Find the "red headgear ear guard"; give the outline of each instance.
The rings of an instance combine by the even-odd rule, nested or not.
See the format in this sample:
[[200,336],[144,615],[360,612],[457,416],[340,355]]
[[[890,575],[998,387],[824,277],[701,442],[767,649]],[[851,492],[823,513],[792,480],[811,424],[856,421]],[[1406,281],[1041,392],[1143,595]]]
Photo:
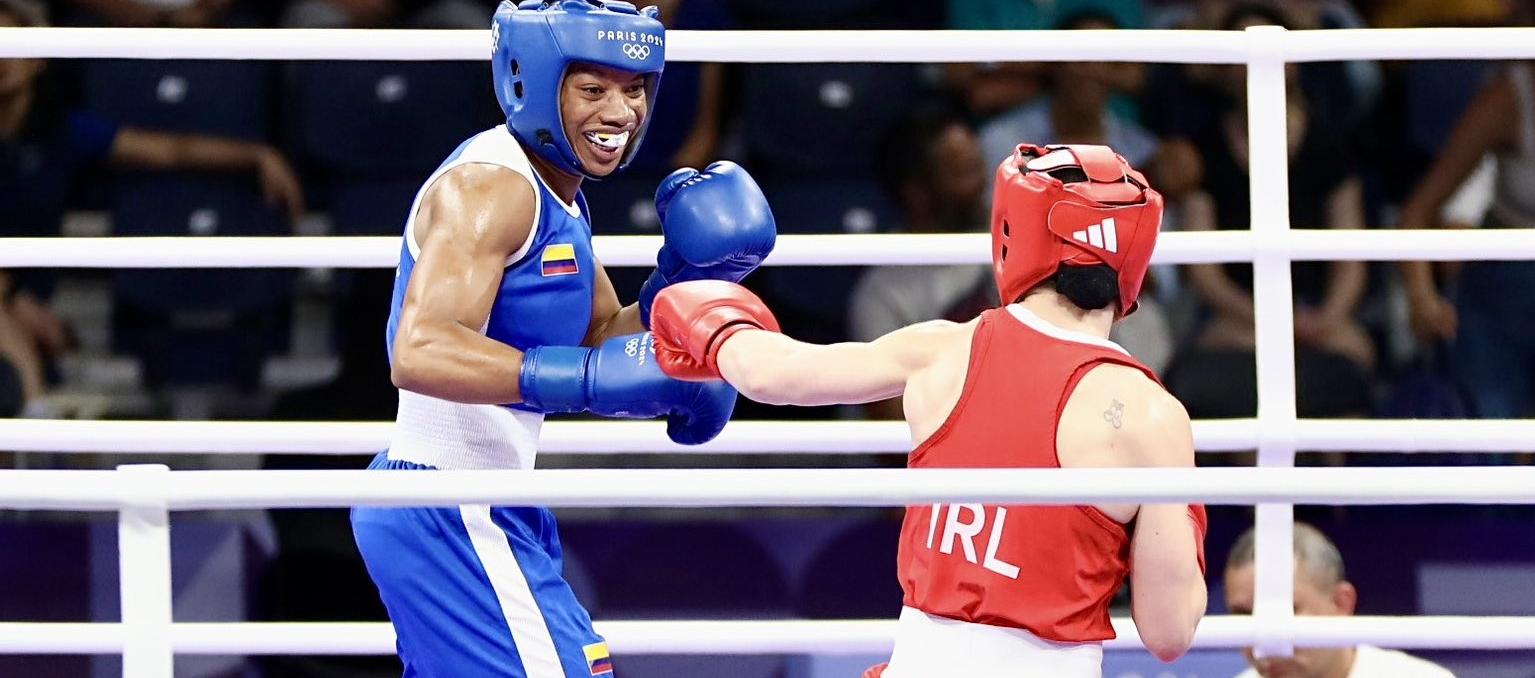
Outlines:
[[1122,317],[1134,312],[1164,213],[1162,198],[1134,168],[1106,146],[1076,145],[1037,146],[1022,144],[999,166],[996,176],[992,216],[993,266],[1001,301],[1011,303],[1054,274],[1060,266],[1088,266],[1104,264],[1117,272],[1120,289],[1119,312]]

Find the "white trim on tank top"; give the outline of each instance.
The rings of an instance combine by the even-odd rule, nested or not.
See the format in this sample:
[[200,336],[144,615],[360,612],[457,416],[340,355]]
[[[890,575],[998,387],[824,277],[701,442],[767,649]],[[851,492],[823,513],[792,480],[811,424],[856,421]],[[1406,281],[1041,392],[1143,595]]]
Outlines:
[[[420,260],[420,247],[414,235],[414,227],[424,193],[446,173],[461,166],[471,164],[486,164],[506,168],[527,180],[535,195],[533,222],[527,238],[520,247],[506,258],[504,266],[509,267],[523,260],[531,250],[537,236],[542,210],[542,197],[539,191],[540,187],[547,191],[566,213],[575,218],[581,218],[580,208],[574,201],[567,202],[559,198],[529,160],[519,141],[505,130],[504,125],[481,133],[469,142],[470,147],[450,164],[433,173],[422,186],[413,202],[406,226],[404,236],[408,250],[413,260]],[[476,149],[473,145],[487,143],[487,138],[490,144],[501,143],[515,149],[516,155],[507,162],[488,158],[484,148]],[[486,137],[500,132],[505,138]]]
[[1008,304],[1006,309],[1010,314],[1025,325],[1038,332],[1059,340],[1087,344],[1111,349],[1129,356],[1131,353],[1118,344],[1107,339],[1084,333],[1062,328],[1048,322],[1024,307],[1019,303]]

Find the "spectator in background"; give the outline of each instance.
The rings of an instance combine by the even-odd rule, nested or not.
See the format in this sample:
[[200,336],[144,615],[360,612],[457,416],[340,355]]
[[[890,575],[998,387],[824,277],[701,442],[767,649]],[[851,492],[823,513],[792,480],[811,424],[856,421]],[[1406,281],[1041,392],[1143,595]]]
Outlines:
[[[1291,658],[1256,658],[1249,649],[1243,652],[1252,667],[1236,678],[1374,678],[1388,676],[1395,678],[1454,678],[1451,672],[1427,661],[1400,652],[1360,645],[1348,648],[1297,648]],[[1295,559],[1294,590],[1294,610],[1296,615],[1317,616],[1353,616],[1358,599],[1358,591],[1345,577],[1344,564],[1338,548],[1321,532],[1311,525],[1297,522],[1294,527],[1293,547]],[[1226,604],[1229,614],[1252,615],[1255,589],[1255,531],[1249,528],[1230,550],[1224,575]]]
[[[976,134],[959,111],[940,102],[920,104],[892,126],[876,149],[875,165],[881,184],[902,215],[905,233],[948,233],[983,232],[989,227],[988,162],[982,155]],[[956,264],[952,265],[872,267],[856,283],[849,305],[850,336],[853,341],[870,341],[907,325],[938,318],[965,323],[983,311],[998,305],[991,269],[986,265]],[[870,415],[882,419],[903,419],[900,398],[869,404]]]
[[[1292,265],[1298,404],[1302,417],[1364,415],[1371,407],[1370,375],[1375,361],[1375,347],[1353,314],[1366,290],[1366,271],[1364,262],[1303,262]],[[1189,283],[1209,314],[1192,347],[1185,350],[1170,372],[1167,384],[1196,417],[1250,417],[1256,411],[1252,271],[1250,264],[1189,266]],[[1287,92],[1290,171],[1289,211],[1293,227],[1355,229],[1364,227],[1362,188],[1345,134],[1311,111],[1291,65]],[[1204,163],[1203,192],[1190,195],[1184,202],[1182,227],[1186,230],[1231,230],[1251,227],[1245,80],[1244,67],[1223,67],[1217,77],[1227,102],[1217,121],[1195,139]],[[1286,18],[1274,7],[1257,4],[1233,5],[1222,24],[1225,30],[1241,30],[1254,25],[1286,25]]]
[[34,302],[18,301],[8,273],[0,270],[0,417],[8,418],[28,414],[27,404],[35,403],[45,388],[44,364],[40,356],[38,337],[27,322],[25,316]]
[[[1046,75],[1047,90],[1043,95],[998,116],[983,125],[980,135],[984,155],[988,160],[1005,158],[1020,141],[1048,144],[1057,143],[1109,145],[1135,167],[1147,167],[1146,175],[1172,204],[1198,185],[1200,169],[1199,155],[1191,145],[1181,139],[1164,143],[1111,104],[1117,91],[1136,91],[1143,77],[1141,64],[1113,62],[1067,62],[1049,65]],[[1114,30],[1123,27],[1109,12],[1085,11],[1066,17],[1057,28],[1064,30]]]
[[[270,204],[297,218],[305,209],[299,181],[282,154],[270,146],[201,135],[164,133],[140,128],[119,126],[88,111],[67,111],[62,114],[40,110],[38,80],[47,64],[37,59],[0,60],[0,163],[0,224],[13,235],[56,235],[73,181],[84,171],[101,162],[116,169],[239,172],[253,173]],[[0,26],[47,26],[41,6],[29,0],[0,0]]]
[[[1410,305],[1412,330],[1426,346],[1449,341],[1452,370],[1464,386],[1476,415],[1485,418],[1520,418],[1535,415],[1535,345],[1530,318],[1535,316],[1528,290],[1535,289],[1535,263],[1524,261],[1485,261],[1464,264],[1447,293],[1436,285],[1434,270],[1429,262],[1405,262],[1401,269]],[[1440,216],[1447,200],[1489,153],[1494,157],[1497,169],[1491,208],[1482,225],[1491,228],[1535,228],[1535,63],[1519,62],[1508,65],[1465,110],[1431,168],[1403,206],[1401,228],[1431,228],[1443,226]]]
[[[1135,167],[1148,167],[1156,153],[1158,140],[1134,122],[1108,108],[1110,97],[1119,89],[1134,91],[1142,80],[1142,64],[1121,62],[1066,62],[1044,65],[1040,72],[1045,86],[1041,94],[993,118],[982,126],[981,136],[986,158],[1001,161],[1022,138],[1034,143],[1069,143],[1109,145]],[[1101,11],[1087,10],[1066,17],[1052,28],[1063,30],[1112,30],[1122,27],[1111,15]]]
[[[949,28],[965,30],[1044,30],[1058,27],[1066,18],[1089,12],[1110,18],[1112,25],[1138,27],[1143,25],[1144,9],[1140,0],[948,0]],[[972,115],[984,119],[1024,104],[1043,91],[1043,64],[1020,62],[980,64],[951,64],[946,69],[946,78],[960,95]],[[999,163],[1003,156],[991,159]],[[1128,82],[1123,84],[1133,90]]]
[[[126,170],[178,170],[253,173],[269,203],[295,218],[304,211],[303,194],[296,175],[280,153],[269,146],[200,135],[173,134],[132,127],[121,127],[88,111],[58,109],[38,84],[46,62],[34,59],[0,60],[0,236],[57,236],[70,201],[88,171],[100,166]],[[6,285],[5,312],[14,319],[19,332],[37,350],[45,362],[67,348],[68,332],[45,305],[52,288],[48,278],[32,270],[15,274]],[[0,0],[0,27],[48,25],[42,6],[29,0]],[[11,360],[22,375],[30,399],[40,395],[28,361],[12,355]]]
[[491,13],[494,3],[480,0],[293,0],[282,13],[281,24],[286,27],[311,28],[368,28],[405,26],[421,29],[479,29],[488,27],[486,16]]
[[68,0],[69,5],[97,21],[113,26],[126,27],[152,27],[203,28],[219,26],[235,6],[234,0]]
[[1403,28],[1461,26],[1502,26],[1509,18],[1510,5],[1515,4],[1507,0],[1377,0],[1369,4],[1370,25],[1379,28]]

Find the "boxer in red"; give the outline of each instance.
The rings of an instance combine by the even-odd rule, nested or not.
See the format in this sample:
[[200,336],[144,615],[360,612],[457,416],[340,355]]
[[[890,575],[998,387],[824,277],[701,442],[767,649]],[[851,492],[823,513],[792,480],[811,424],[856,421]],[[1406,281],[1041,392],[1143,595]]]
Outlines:
[[[994,269],[1003,305],[965,324],[937,321],[908,326],[869,343],[807,344],[782,336],[770,311],[751,292],[731,283],[705,281],[673,285],[659,294],[652,313],[658,363],[673,377],[702,380],[722,378],[748,397],[766,403],[806,405],[868,402],[901,395],[914,444],[908,463],[912,468],[1192,467],[1194,456],[1189,416],[1147,368],[1106,338],[1114,322],[1134,311],[1162,219],[1162,199],[1137,171],[1106,146],[1021,146],[998,168],[992,218]],[[1128,576],[1132,585],[1132,614],[1143,643],[1159,659],[1170,662],[1186,652],[1206,606],[1202,541],[1207,519],[1200,505],[1005,506],[966,503],[907,507],[897,566],[905,597],[892,658],[865,677],[922,678],[961,676],[1068,678],[1101,676],[1101,642],[1114,637],[1108,605]]]

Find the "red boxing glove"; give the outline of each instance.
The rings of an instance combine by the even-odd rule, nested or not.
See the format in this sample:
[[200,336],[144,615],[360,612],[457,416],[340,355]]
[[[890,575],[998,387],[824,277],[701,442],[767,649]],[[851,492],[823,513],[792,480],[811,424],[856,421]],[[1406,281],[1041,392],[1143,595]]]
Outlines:
[[781,330],[772,313],[755,294],[735,283],[715,280],[700,280],[674,284],[662,289],[656,296],[651,315],[657,360],[663,372],[676,379],[691,381],[703,381],[720,378],[717,362],[717,353],[728,337],[739,331],[747,329],[762,329],[777,332]]
[[1188,514],[1195,530],[1196,551],[1199,568],[1203,576],[1206,572],[1206,562],[1204,542],[1208,527],[1208,518],[1205,506],[1201,504],[1190,504],[1188,508]]

